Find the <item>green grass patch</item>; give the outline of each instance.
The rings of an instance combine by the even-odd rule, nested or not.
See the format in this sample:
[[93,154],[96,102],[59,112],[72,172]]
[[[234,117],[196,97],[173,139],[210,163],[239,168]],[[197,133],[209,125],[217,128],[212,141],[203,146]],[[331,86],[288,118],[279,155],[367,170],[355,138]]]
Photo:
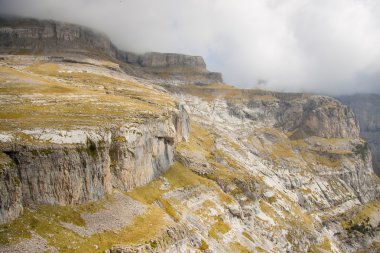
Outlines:
[[[78,226],[84,226],[85,224],[80,214],[84,212],[98,212],[108,200],[105,200],[75,207],[49,206],[41,206],[36,210],[25,210],[23,214],[17,219],[11,223],[0,226],[0,244],[11,244],[16,243],[22,238],[31,238],[33,231],[42,237],[47,240],[48,244],[57,248],[61,252],[87,252],[103,252],[108,249],[117,244],[122,244],[126,245],[146,243],[152,239],[160,236],[164,230],[166,225],[164,217],[165,213],[161,208],[151,206],[148,211],[144,214],[135,218],[131,224],[121,230],[113,231],[107,231],[95,234],[89,237],[84,238],[70,230],[63,227],[60,222],[72,223]],[[93,246],[97,244],[98,250]]]
[[326,237],[324,237],[322,243],[317,245],[313,245],[309,248],[308,252],[311,253],[319,253],[328,252],[332,252],[330,240]]
[[232,252],[241,253],[248,253],[252,252],[250,251],[245,247],[238,242],[230,242],[229,244],[230,248],[231,246]]
[[210,187],[214,187],[215,186],[211,181],[196,174],[189,169],[182,165],[181,163],[175,162],[165,174],[164,176],[167,178],[170,184],[172,189],[183,187],[185,187],[202,184]]
[[254,242],[253,238],[251,237],[249,233],[245,232],[242,233],[243,235],[244,236],[252,242]]
[[160,188],[163,182],[161,179],[156,179],[144,186],[138,187],[127,193],[126,194],[138,201],[147,204],[151,204],[157,200],[161,199],[162,194],[166,192],[165,190],[161,190]]
[[204,251],[209,249],[209,246],[205,240],[201,239],[201,244],[199,248],[199,250]]
[[[86,253],[95,252],[103,252],[108,249],[115,245],[119,244],[126,245],[134,245],[138,244],[147,243],[154,238],[159,237],[164,230],[166,224],[163,218],[165,212],[160,208],[154,207],[150,207],[150,209],[143,215],[136,217],[134,221],[129,225],[125,228],[118,231],[107,231],[102,233],[96,234],[88,238],[79,241],[76,246],[72,251],[67,251],[65,250],[61,252],[82,252]],[[97,244],[99,248],[97,250],[92,246]]]
[[[34,231],[52,243],[58,243],[63,247],[66,243],[69,245],[68,239],[76,237],[74,233],[64,228],[60,225],[61,222],[72,223],[79,226],[84,226],[85,224],[81,216],[81,213],[93,213],[102,209],[106,203],[112,202],[112,198],[108,197],[100,201],[90,203],[74,207],[70,206],[63,206],[41,205],[35,210],[26,209],[21,216],[10,223],[6,224],[0,226],[0,244],[5,244],[16,243],[21,238],[31,238],[31,231]],[[49,238],[49,235],[54,235],[54,237]],[[62,238],[62,243],[58,241]]]
[[223,221],[223,219],[218,215],[219,216],[214,216],[214,217],[216,220],[212,226],[209,232],[209,236],[213,237],[215,239],[220,239],[219,234],[224,234],[230,231],[231,229],[229,225]]

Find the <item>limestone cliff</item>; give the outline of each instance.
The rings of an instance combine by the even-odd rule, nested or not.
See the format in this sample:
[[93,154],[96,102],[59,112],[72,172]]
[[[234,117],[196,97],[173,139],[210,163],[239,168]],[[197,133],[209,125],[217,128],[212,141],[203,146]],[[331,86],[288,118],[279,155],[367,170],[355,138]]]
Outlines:
[[[125,191],[147,183],[167,170],[173,162],[175,144],[188,138],[189,118],[183,105],[177,105],[169,99],[165,101],[165,96],[161,92],[138,83],[121,79],[125,75],[118,71],[105,68],[102,64],[107,66],[111,63],[100,63],[89,68],[86,64],[53,62],[49,66],[43,61],[48,58],[23,57],[23,64],[32,64],[22,70],[16,70],[7,65],[18,58],[10,57],[2,61],[0,68],[8,81],[2,90],[0,149],[1,153],[1,180],[0,223],[8,222],[18,216],[25,207],[43,204],[73,205],[98,200],[116,189]],[[105,70],[108,76],[101,77],[94,74],[82,74],[80,67],[103,75]],[[150,95],[158,98],[146,102],[140,99],[141,94],[147,99]],[[107,93],[96,85],[108,83]],[[113,95],[112,82],[117,90],[117,95]],[[34,87],[27,87],[30,81],[34,80]],[[59,76],[52,81],[50,76]],[[75,84],[69,84],[75,78]],[[133,93],[129,93],[132,86]]]
[[[180,150],[179,159],[194,171],[216,181],[225,192],[231,194],[241,205],[244,224],[255,224],[255,230],[271,230],[270,239],[275,246],[264,248],[270,252],[300,252],[324,250],[331,252],[354,252],[365,247],[370,252],[376,252],[379,235],[378,202],[369,202],[378,199],[380,192],[379,178],[373,173],[371,162],[371,154],[367,144],[359,137],[359,128],[353,113],[350,109],[333,98],[306,94],[289,94],[255,90],[238,90],[232,87],[223,86],[189,87],[167,87],[188,105],[192,120],[203,126],[210,133],[210,137],[194,137],[196,143],[203,140],[204,146],[210,153],[199,151],[192,144]],[[302,214],[296,214],[298,221],[292,221],[292,214],[284,211],[292,205],[284,203],[283,194],[294,199],[298,206],[313,216],[312,228],[301,228],[310,222]],[[328,248],[318,245],[318,238],[323,237],[319,226],[328,226],[331,230],[324,235],[329,239]],[[356,213],[358,208],[371,211],[364,215],[362,210],[359,218],[354,219],[351,212]],[[367,227],[359,234],[354,234],[358,226]],[[212,138],[214,144],[210,147],[210,141],[206,138]],[[368,218],[369,224],[365,222],[359,223]],[[349,244],[354,237],[355,244]],[[284,226],[287,235],[283,236]],[[319,224],[318,220],[317,216],[323,221]],[[261,217],[262,212],[268,217]],[[293,214],[299,212],[293,209]],[[203,156],[203,160],[196,157]],[[307,245],[317,243],[313,246]]]
[[76,25],[49,20],[44,21],[32,19],[9,17],[0,17],[0,52],[12,52],[18,54],[43,53],[45,54],[49,53],[55,55],[59,53],[83,54],[95,56],[101,54],[103,54],[119,60],[124,63],[123,67],[129,74],[141,77],[165,81],[171,81],[177,83],[191,83],[204,84],[218,82],[223,82],[222,77],[220,73],[210,72],[206,69],[206,65],[202,57],[198,56],[191,56],[179,54],[152,53],[148,53],[140,55],[118,49],[109,39],[106,35],[100,33],[88,28]]
[[379,113],[380,109],[380,96],[375,94],[358,94],[356,95],[339,97],[338,99],[349,106],[354,111],[359,123],[361,132],[360,132],[364,139],[369,143],[373,157],[373,166],[376,173],[380,176],[380,117]]
[[[359,134],[359,126],[351,109],[330,97],[299,93],[285,93],[237,88],[218,83],[206,84],[210,80],[202,58],[175,54],[152,53],[140,55],[118,51],[102,37],[69,25],[68,32],[51,38],[58,45],[43,40],[46,21],[20,21],[0,33],[8,42],[3,48],[0,62],[0,223],[0,252],[97,252],[101,253],[160,252],[335,252],[379,252],[380,239],[380,179],[373,173],[370,150]],[[97,55],[82,51],[88,41],[103,53]],[[19,51],[19,45],[34,45],[30,51]],[[36,51],[38,43],[43,43],[41,52]]]
[[166,171],[173,162],[175,144],[187,136],[187,132],[182,132],[182,126],[188,126],[186,111],[181,110],[166,119],[150,120],[143,124],[127,124],[121,128],[86,131],[50,131],[48,143],[37,143],[44,140],[46,130],[38,130],[28,134],[38,142],[34,144],[9,142],[1,143],[0,149],[5,161],[2,167],[0,186],[2,199],[0,213],[0,219],[2,223],[10,221],[18,216],[24,207],[40,204],[48,204],[71,205],[80,204],[101,199],[112,192],[112,188],[126,191],[149,182]]

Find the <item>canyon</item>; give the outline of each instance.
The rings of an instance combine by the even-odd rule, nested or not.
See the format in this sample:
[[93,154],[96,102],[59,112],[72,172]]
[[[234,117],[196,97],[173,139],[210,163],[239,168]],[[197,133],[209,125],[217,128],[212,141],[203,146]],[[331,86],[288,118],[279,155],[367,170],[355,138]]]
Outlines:
[[225,84],[220,73],[209,72],[202,57],[168,53],[147,53],[140,55],[118,49],[106,36],[88,28],[54,21],[2,17],[0,23],[0,252],[96,252],[119,253],[146,252],[378,252],[380,248],[380,179],[373,171],[371,147],[362,139],[359,124],[353,110],[332,97],[301,93],[284,93],[253,89],[241,89]]

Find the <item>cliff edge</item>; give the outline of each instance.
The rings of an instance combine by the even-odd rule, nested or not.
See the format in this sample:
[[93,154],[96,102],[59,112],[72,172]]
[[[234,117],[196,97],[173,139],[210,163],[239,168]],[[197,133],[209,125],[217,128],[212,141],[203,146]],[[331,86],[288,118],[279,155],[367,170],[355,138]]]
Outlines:
[[163,83],[168,81],[176,84],[197,83],[195,84],[221,83],[223,82],[221,73],[210,72],[206,69],[206,65],[202,57],[167,53],[148,53],[140,55],[118,49],[109,39],[106,35],[95,31],[89,28],[77,25],[48,20],[39,20],[26,18],[8,17],[0,17],[0,52],[6,53],[27,54],[46,54],[50,55],[65,54],[80,54],[96,56],[103,55],[116,59],[123,63],[123,70],[132,75],[153,79]]

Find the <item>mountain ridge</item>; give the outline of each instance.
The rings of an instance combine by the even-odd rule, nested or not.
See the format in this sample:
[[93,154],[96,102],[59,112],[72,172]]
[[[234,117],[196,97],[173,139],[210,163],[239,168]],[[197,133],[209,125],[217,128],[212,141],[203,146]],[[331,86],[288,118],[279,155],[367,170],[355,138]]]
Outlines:
[[[122,253],[141,252],[148,253],[169,252],[274,252],[378,252],[380,243],[380,179],[373,173],[371,153],[366,142],[359,136],[359,126],[351,109],[334,98],[302,93],[284,93],[250,89],[240,89],[220,83],[206,83],[203,61],[198,58],[169,57],[159,54],[147,58],[148,71],[138,66],[138,57],[127,63],[105,55],[65,49],[75,48],[75,40],[66,40],[61,52],[8,50],[16,41],[0,32],[0,36],[7,36],[9,44],[0,57],[0,223],[0,252],[93,252]],[[77,33],[69,30],[65,36],[69,39]],[[175,67],[179,60],[190,67]],[[40,40],[26,40],[33,44]]]
[[[191,83],[190,74],[195,75],[204,83],[223,82],[221,74],[207,71],[205,62],[201,56],[192,56],[180,54],[168,53],[160,53],[154,52],[142,54],[137,54],[121,50],[116,47],[104,33],[100,33],[90,28],[77,25],[49,20],[42,20],[14,17],[2,17],[0,20],[1,31],[0,29],[0,49],[4,52],[23,49],[25,53],[37,53],[42,50],[53,53],[59,52],[64,53],[94,53],[94,51],[98,51],[132,66],[141,70],[147,75],[159,75],[161,79],[166,80],[172,79],[185,81]],[[168,73],[165,69],[172,67],[170,71],[175,73],[175,78],[168,77]],[[134,74],[133,70],[130,74]]]

